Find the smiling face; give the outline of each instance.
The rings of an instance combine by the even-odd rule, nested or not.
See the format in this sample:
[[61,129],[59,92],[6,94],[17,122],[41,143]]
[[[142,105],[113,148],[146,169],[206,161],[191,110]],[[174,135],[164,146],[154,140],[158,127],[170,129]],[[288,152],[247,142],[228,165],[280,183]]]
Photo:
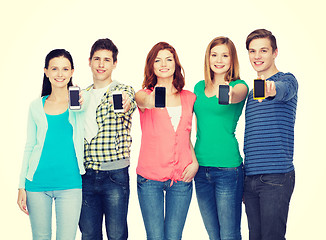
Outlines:
[[154,62],[154,73],[157,77],[158,80],[163,79],[165,79],[169,78],[169,79],[173,80],[174,73],[175,71],[175,61],[173,55],[169,50],[165,49],[164,50],[160,50],[157,55]]
[[230,53],[228,48],[225,44],[221,44],[213,47],[210,52],[210,67],[213,72],[214,72],[214,76],[221,75],[223,75],[224,77],[225,74],[229,69],[231,65],[231,58]]
[[273,51],[269,38],[259,38],[251,41],[249,45],[249,57],[251,64],[253,67],[255,71],[257,71],[258,76],[264,75],[267,78],[275,74],[275,71],[277,71],[275,64],[275,58],[277,57],[278,51],[276,48],[274,52]]
[[55,57],[50,60],[47,68],[44,69],[44,72],[49,79],[50,83],[51,83],[52,89],[55,88],[63,88],[61,87],[67,88],[67,85],[71,78],[74,71],[71,67],[71,63],[70,62],[67,58],[63,57]]
[[89,65],[91,69],[93,75],[93,79],[95,88],[101,88],[106,86],[112,82],[111,76],[112,72],[115,68],[117,63],[113,61],[112,53],[113,52],[105,49],[103,49],[95,52],[92,57],[89,61]]

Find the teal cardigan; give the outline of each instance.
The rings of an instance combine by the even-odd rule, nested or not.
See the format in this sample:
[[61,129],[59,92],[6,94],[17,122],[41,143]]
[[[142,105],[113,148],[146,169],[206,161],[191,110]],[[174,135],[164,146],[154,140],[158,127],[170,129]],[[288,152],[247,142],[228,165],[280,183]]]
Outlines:
[[[19,182],[19,188],[25,188],[25,179],[32,181],[35,172],[39,163],[45,139],[48,126],[46,117],[42,101],[42,98],[38,98],[31,103],[29,109],[27,129],[27,137],[24,154],[21,172]],[[69,109],[69,121],[73,128],[73,138],[75,150],[80,174],[84,174],[85,170],[83,162],[84,154],[84,111],[80,110],[75,110],[73,111]]]

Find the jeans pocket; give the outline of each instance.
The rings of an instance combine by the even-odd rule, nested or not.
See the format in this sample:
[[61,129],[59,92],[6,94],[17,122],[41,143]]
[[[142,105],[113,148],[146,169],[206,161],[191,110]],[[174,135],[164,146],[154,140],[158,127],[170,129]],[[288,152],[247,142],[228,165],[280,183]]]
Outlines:
[[110,172],[110,176],[109,176],[111,181],[119,185],[124,186],[128,186],[129,184],[129,176],[128,167],[126,168],[116,170],[108,171]]
[[262,183],[274,186],[283,186],[286,180],[285,174],[265,174],[260,176],[260,180]]
[[145,183],[149,181],[149,180],[145,178],[140,175],[137,175],[137,184],[141,184],[140,185]]

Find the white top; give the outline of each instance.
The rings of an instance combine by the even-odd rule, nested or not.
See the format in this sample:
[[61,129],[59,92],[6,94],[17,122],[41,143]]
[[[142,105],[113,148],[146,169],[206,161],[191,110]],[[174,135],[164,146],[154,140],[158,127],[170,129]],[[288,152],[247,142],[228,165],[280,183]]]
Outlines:
[[103,88],[97,89],[91,88],[89,91],[90,94],[88,107],[87,108],[85,112],[85,137],[88,142],[88,143],[97,135],[98,131],[98,126],[96,120],[96,111],[98,106],[100,105],[102,98],[107,91],[110,85],[109,83],[109,85]]
[[171,107],[166,107],[171,120],[172,125],[175,131],[176,131],[180,121],[182,110],[182,106],[180,105],[181,106]]

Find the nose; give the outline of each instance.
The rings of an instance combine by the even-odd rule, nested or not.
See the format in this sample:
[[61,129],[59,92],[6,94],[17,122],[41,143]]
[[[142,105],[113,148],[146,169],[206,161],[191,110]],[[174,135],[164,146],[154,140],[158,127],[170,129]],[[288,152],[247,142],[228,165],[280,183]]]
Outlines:
[[64,71],[60,70],[58,72],[58,76],[61,77],[62,76],[62,72]]
[[163,67],[165,67],[167,65],[167,61],[166,60],[162,60],[161,65]]
[[99,62],[99,67],[103,67],[104,65],[104,60],[101,59]]
[[255,56],[254,54],[255,59],[260,59],[261,57],[261,55],[259,51],[255,52]]

